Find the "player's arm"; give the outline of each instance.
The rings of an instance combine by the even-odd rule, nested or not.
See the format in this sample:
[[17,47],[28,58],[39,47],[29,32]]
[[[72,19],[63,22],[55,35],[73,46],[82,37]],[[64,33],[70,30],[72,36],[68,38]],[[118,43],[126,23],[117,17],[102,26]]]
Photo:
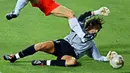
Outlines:
[[93,16],[98,15],[109,16],[107,15],[111,12],[110,11],[107,7],[102,7],[99,9],[94,11],[90,11],[86,12],[85,13],[80,15],[78,19],[78,20],[81,24],[85,22],[85,20]]
[[92,57],[94,60],[101,61],[109,61],[107,57],[105,56],[100,55],[100,53],[97,48],[95,44],[91,49],[92,51]]

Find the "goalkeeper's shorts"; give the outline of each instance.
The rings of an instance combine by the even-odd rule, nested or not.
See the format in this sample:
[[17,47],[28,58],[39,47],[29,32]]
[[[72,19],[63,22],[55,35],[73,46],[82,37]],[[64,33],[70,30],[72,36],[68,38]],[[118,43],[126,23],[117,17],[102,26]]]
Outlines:
[[57,56],[57,60],[61,59],[64,55],[67,55],[77,58],[75,52],[74,53],[74,48],[66,41],[64,39],[60,39],[52,42],[54,42],[55,49],[54,53],[51,53],[56,56]]

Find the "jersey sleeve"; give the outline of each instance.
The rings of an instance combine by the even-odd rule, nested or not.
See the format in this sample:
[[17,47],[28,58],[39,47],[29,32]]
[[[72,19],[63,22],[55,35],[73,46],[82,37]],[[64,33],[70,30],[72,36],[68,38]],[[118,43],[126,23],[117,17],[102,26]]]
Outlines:
[[105,56],[101,56],[95,44],[91,49],[92,51],[92,57],[94,60],[101,61],[108,61],[108,60]]

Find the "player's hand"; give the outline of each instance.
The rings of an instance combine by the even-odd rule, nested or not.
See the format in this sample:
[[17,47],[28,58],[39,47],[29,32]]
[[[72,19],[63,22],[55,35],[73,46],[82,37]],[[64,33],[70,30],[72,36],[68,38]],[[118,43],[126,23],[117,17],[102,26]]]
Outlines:
[[110,10],[106,7],[101,7],[100,9],[93,11],[94,15],[99,15],[108,16],[110,12]]
[[109,51],[106,56],[107,60],[110,61],[111,57],[111,52],[113,51]]
[[118,53],[114,51],[109,51],[107,54],[106,58],[107,58],[109,62],[112,58],[113,57],[117,55],[118,55]]
[[114,51],[112,51],[111,54],[111,58],[114,56],[118,55],[118,53]]

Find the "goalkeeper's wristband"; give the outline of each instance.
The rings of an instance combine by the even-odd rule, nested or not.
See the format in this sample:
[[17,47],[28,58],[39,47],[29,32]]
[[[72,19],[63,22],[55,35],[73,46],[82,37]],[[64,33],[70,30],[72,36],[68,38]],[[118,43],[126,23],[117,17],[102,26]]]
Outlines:
[[100,13],[100,11],[99,10],[95,10],[94,12],[93,10],[93,15],[99,15]]

